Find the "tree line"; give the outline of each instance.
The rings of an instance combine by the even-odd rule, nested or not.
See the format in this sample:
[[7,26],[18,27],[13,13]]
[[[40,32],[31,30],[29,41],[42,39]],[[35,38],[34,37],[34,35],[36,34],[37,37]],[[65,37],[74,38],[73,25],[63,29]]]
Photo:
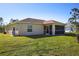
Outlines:
[[[0,33],[4,33],[5,31],[6,24],[5,23],[3,18],[1,16],[0,18]],[[11,18],[9,24],[15,22],[19,20],[17,19],[15,19]]]

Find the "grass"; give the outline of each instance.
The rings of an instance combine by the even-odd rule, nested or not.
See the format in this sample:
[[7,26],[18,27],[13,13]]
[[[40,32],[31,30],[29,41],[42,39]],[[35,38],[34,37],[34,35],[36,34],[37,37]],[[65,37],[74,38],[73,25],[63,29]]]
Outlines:
[[7,34],[3,35],[5,34],[0,34],[0,55],[3,56],[78,56],[79,54],[79,43],[76,42],[75,37],[69,36],[46,36],[40,35],[42,36],[25,36],[27,37],[22,36],[18,37],[20,36],[14,37],[12,36]]

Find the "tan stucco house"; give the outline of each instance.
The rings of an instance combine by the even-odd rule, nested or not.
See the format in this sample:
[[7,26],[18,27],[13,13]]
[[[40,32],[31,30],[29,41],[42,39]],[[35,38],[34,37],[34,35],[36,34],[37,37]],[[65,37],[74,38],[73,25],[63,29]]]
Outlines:
[[56,35],[59,34],[57,35],[64,34],[65,28],[64,30],[65,24],[57,21],[51,20],[48,21],[44,20],[37,19],[31,18],[27,18],[13,23],[12,24],[8,24],[6,28],[6,32],[9,34],[18,35]]

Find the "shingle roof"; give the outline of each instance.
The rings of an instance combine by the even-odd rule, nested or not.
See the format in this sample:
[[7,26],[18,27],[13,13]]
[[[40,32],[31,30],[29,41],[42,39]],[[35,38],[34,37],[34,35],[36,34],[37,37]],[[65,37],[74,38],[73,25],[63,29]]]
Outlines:
[[63,25],[65,24],[54,20],[47,20],[49,21],[39,19],[31,18],[26,18],[24,19],[23,19],[19,21],[13,23],[13,24],[18,23],[25,23],[38,24],[48,24],[61,23]]
[[47,20],[49,21],[44,21],[43,24],[51,24],[60,23],[64,25],[65,24],[54,20]]
[[56,23],[52,20],[47,20],[49,21],[44,21],[43,24],[51,24]]
[[24,19],[18,22],[23,23],[31,23],[34,24],[32,23],[37,24],[43,24],[44,20],[32,18],[28,18]]

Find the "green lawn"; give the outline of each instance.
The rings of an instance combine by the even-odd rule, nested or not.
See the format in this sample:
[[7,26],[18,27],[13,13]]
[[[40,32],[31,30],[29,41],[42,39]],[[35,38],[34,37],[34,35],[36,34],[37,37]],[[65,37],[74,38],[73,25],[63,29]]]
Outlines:
[[46,56],[50,56],[55,55],[56,56],[61,55],[59,56],[64,55],[62,56],[66,55],[68,56],[71,55],[79,55],[79,43],[76,42],[75,37],[69,36],[34,36],[20,37],[21,36],[15,37],[11,36],[6,34],[7,35],[1,34],[0,35],[0,55],[3,56],[8,56],[6,55],[11,56],[29,56],[33,55],[34,56],[39,56],[37,55],[42,56],[42,55]]

